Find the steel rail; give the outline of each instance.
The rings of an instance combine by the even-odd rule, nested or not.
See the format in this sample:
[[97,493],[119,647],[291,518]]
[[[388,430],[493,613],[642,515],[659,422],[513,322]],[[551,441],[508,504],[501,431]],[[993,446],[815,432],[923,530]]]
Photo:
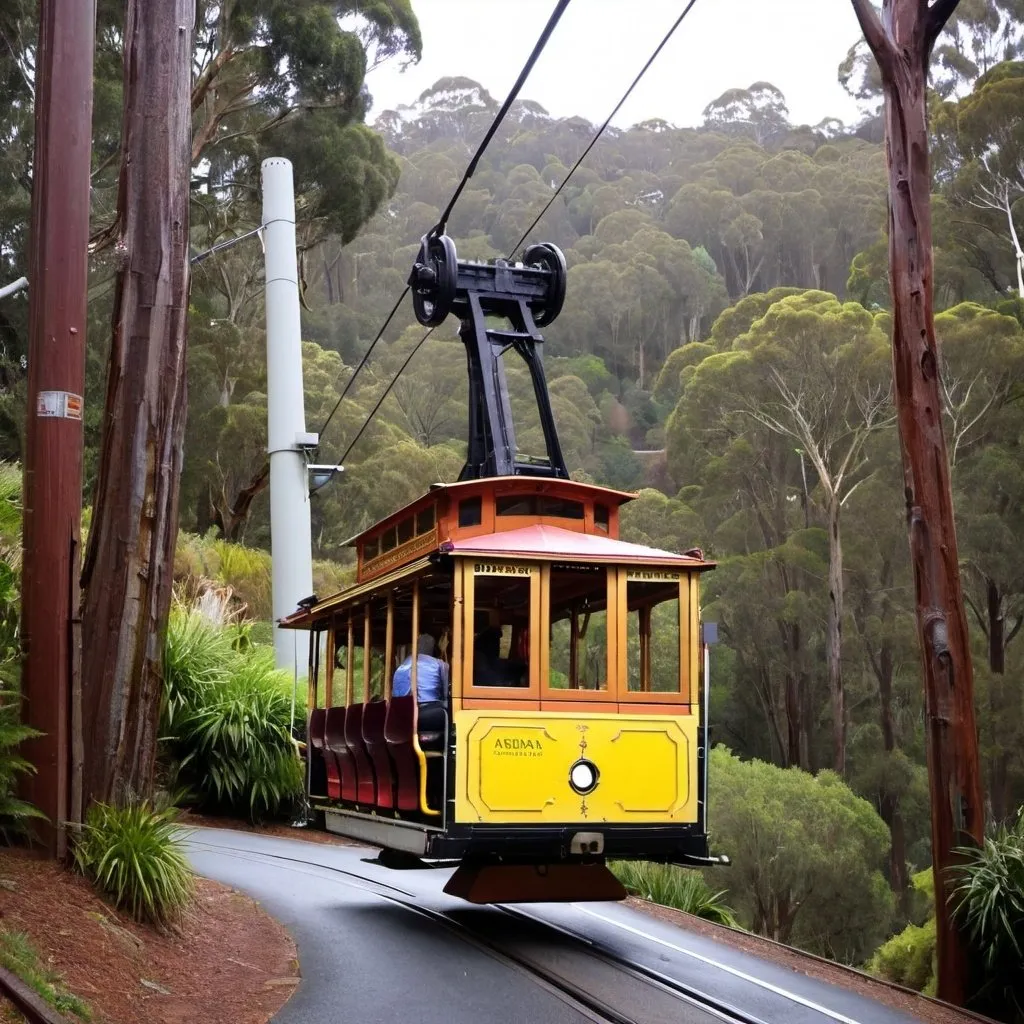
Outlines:
[[[448,913],[423,906],[416,902],[418,895],[396,886],[335,866],[281,854],[230,847],[190,839],[190,845],[206,850],[256,862],[267,859],[283,861],[295,866],[292,870],[311,867],[345,877],[342,884],[367,892],[438,924],[472,946],[544,983],[544,987],[555,991],[607,1024],[643,1024],[547,966],[511,949]],[[569,939],[575,948],[590,958],[671,996],[678,1001],[728,1024],[769,1024],[764,1020],[713,996],[645,966],[618,955],[567,929],[505,905],[494,905],[493,909],[505,915],[527,921],[533,926]]]

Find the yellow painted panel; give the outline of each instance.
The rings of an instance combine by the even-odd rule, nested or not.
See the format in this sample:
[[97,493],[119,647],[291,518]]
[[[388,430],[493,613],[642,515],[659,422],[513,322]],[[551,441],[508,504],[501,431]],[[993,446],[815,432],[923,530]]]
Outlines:
[[[456,820],[461,823],[685,823],[697,821],[697,715],[665,716],[501,711],[456,711],[455,720],[457,738],[456,779]],[[581,757],[593,763],[599,772],[597,787],[581,796],[569,784],[570,767]]]

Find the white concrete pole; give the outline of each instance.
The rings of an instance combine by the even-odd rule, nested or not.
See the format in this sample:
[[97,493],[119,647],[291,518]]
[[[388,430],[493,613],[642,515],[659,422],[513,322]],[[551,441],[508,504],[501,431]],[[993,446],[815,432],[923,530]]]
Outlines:
[[297,270],[293,176],[290,160],[272,157],[262,162],[267,358],[268,446],[270,469],[272,583],[275,659],[278,667],[292,669],[305,654],[297,648],[305,633],[277,628],[277,620],[297,610],[297,602],[313,593],[310,508],[305,449],[316,443],[316,436],[305,433],[300,314]]

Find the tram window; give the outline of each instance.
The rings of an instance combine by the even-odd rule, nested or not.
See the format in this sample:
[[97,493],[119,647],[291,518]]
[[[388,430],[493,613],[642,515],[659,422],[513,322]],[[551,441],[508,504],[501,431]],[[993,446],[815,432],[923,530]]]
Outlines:
[[426,533],[432,530],[435,524],[435,509],[433,505],[418,512],[416,519],[416,534],[419,535]]
[[520,516],[535,515],[556,518],[579,520],[584,519],[584,508],[581,502],[544,496],[531,495],[498,497],[496,501],[496,515],[501,516]]
[[364,561],[370,560],[378,555],[379,551],[379,538],[363,542],[363,557]]
[[534,496],[527,495],[523,496],[515,496],[497,497],[496,502],[496,515],[501,516],[523,516],[536,514],[536,505]]
[[396,534],[396,530],[392,527],[381,536],[381,553],[387,552],[394,549],[397,543]]
[[549,660],[549,685],[553,688],[599,690],[607,690],[607,662],[608,648],[606,604],[607,600],[606,570],[602,567],[553,567],[550,578],[550,602],[551,612]]
[[459,514],[458,518],[460,527],[468,527],[478,525],[482,522],[482,498],[479,496],[462,500],[459,504]]
[[627,582],[627,620],[626,625],[628,690],[632,692],[679,693],[681,685],[680,660],[680,612],[678,583],[673,581],[631,581]]
[[403,544],[412,539],[414,532],[414,521],[412,517],[403,520],[398,524],[397,533],[398,544]]
[[594,507],[594,522],[597,529],[607,533],[609,530],[609,511],[608,506],[598,503]]
[[538,513],[543,516],[576,520],[582,520],[584,516],[584,507],[582,503],[576,501],[546,497],[541,497],[538,501]]
[[476,575],[475,580],[474,599],[476,614],[473,654],[473,686],[529,686],[529,629],[531,590],[531,577]]

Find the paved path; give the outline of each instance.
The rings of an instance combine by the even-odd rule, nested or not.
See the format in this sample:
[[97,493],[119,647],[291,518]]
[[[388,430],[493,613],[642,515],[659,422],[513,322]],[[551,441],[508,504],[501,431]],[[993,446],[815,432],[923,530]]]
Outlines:
[[[248,893],[288,927],[297,943],[303,980],[295,994],[274,1019],[275,1024],[390,1024],[409,1020],[413,1024],[576,1024],[583,1021],[634,1021],[640,1024],[703,1024],[729,1018],[679,1000],[674,986],[681,985],[744,1012],[747,1020],[772,1024],[908,1024],[915,1019],[865,998],[660,921],[621,904],[548,904],[515,906],[513,916],[500,908],[470,906],[441,892],[451,869],[391,871],[371,862],[377,851],[361,847],[321,844],[218,829],[196,829],[187,841],[189,856],[198,872]],[[642,979],[611,965],[623,959],[647,972]],[[572,981],[568,987],[553,985],[538,975],[550,971]],[[651,971],[665,979],[663,986],[651,985]],[[595,1007],[617,1007],[617,1011],[595,1012]]]

